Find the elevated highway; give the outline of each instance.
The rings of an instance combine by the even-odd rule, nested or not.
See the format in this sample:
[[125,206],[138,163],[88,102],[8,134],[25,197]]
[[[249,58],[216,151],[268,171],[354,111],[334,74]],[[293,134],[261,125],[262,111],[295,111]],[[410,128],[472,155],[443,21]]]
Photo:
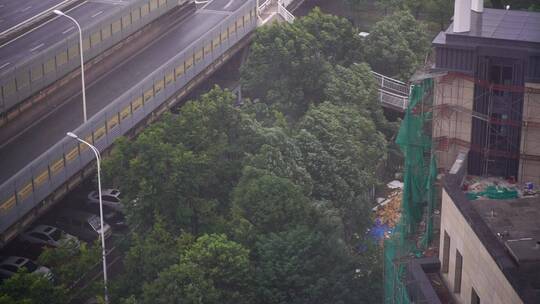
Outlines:
[[[73,131],[105,153],[119,136],[135,134],[161,114],[177,103],[193,88],[234,54],[249,43],[253,30],[260,24],[271,21],[273,14],[290,22],[295,19],[285,7],[292,1],[279,0],[266,3],[266,8],[276,11],[260,13],[255,0],[213,0],[157,35],[151,37],[151,41],[133,52],[88,83],[86,91],[89,121],[83,124],[80,87],[75,87],[71,94],[52,95],[48,98],[61,100],[55,109],[26,124],[24,130],[8,141],[0,143],[0,247],[14,237],[93,171],[93,154],[84,146],[65,136],[66,132]],[[381,88],[381,100],[403,110],[408,94],[408,86],[382,75],[374,74]],[[40,28],[34,32],[42,43],[59,39],[52,32],[69,30],[69,24],[51,22],[40,36]],[[111,5],[105,0],[92,0],[84,3],[94,10],[106,9],[103,5]],[[21,58],[15,47],[12,51],[0,48],[2,52],[14,60]],[[80,18],[94,18],[84,11]],[[167,3],[172,0],[154,0],[158,3]],[[68,86],[64,86],[65,91],[70,91]],[[133,0],[138,3],[145,0]]]
[[246,45],[252,32],[257,26],[256,0],[214,0],[169,29],[162,35],[87,86],[87,103],[90,118],[86,124],[82,124],[81,96],[77,94],[72,95],[54,111],[32,123],[26,130],[0,149],[0,241],[6,242],[23,229],[91,171],[92,155],[88,149],[65,137],[66,131],[73,131],[95,145],[102,151],[106,151],[117,137],[132,134],[180,100],[194,85],[238,50]]

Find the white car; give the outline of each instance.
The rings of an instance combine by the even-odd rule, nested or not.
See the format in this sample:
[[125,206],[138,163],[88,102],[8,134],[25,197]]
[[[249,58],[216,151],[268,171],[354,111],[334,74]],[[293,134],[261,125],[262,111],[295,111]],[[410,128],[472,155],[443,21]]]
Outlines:
[[20,268],[25,268],[30,273],[35,273],[40,274],[47,278],[47,279],[52,280],[52,273],[50,269],[46,267],[38,265],[29,259],[28,258],[13,256],[8,257],[4,258],[0,261],[0,273],[4,276],[10,277],[18,272]]
[[64,244],[73,245],[73,247],[78,248],[80,244],[78,239],[74,236],[66,233],[62,230],[58,228],[52,226],[46,225],[39,225],[21,235],[21,240],[34,244],[51,247],[57,248]]
[[[104,189],[101,196],[102,200],[104,206],[107,206],[116,211],[123,213],[123,206],[121,202],[120,195],[120,191],[116,189]],[[95,204],[99,205],[99,198],[98,191],[93,191],[88,194],[87,201],[90,204]]]

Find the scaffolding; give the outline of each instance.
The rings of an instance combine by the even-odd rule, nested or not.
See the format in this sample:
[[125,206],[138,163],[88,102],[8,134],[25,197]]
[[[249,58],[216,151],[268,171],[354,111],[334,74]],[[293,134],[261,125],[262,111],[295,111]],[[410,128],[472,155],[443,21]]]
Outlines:
[[[416,283],[408,281],[406,265],[411,258],[423,256],[423,251],[427,248],[433,237],[433,214],[435,198],[433,188],[437,172],[434,154],[432,153],[431,136],[431,113],[422,109],[432,107],[433,79],[426,79],[419,85],[413,86],[409,101],[409,105],[407,109],[396,140],[404,155],[404,185],[400,219],[390,239],[385,240],[384,245],[384,302],[388,304],[393,303],[399,304],[404,303],[411,303],[411,299],[407,288]],[[415,303],[422,303],[422,299],[414,298]]]
[[[435,104],[432,109],[427,110],[433,112],[433,139],[436,152],[441,161],[439,165],[446,170],[459,152],[471,151],[470,164],[470,170],[475,174],[485,176],[493,175],[512,178],[522,181],[529,181],[540,182],[537,177],[530,173],[532,167],[540,169],[540,99],[540,88],[538,84],[526,83],[522,86],[495,84],[463,74],[451,72],[437,80]],[[504,99],[504,103],[499,102]]]

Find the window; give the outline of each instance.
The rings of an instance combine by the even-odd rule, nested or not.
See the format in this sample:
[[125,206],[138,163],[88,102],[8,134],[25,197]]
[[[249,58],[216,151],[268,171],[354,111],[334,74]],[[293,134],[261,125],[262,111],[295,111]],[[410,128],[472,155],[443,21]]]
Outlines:
[[471,304],[481,304],[480,299],[476,292],[474,288],[472,288],[471,295]]
[[1,268],[6,270],[10,272],[16,273],[18,270],[19,269],[15,266],[11,265],[2,265]]
[[112,32],[113,34],[120,31],[121,29],[121,20],[118,20],[112,23]]
[[90,50],[90,37],[85,37],[87,38],[83,38],[83,52],[86,52],[89,48]]
[[38,80],[42,78],[43,72],[43,66],[41,64],[34,66],[31,70],[31,81],[33,82]]
[[136,8],[131,11],[132,21],[134,23],[140,19],[140,7],[138,7]]
[[149,5],[147,2],[145,5],[141,6],[141,17],[146,16],[149,12]]
[[125,15],[121,18],[122,22],[122,28],[125,28],[131,24],[131,16],[132,15],[128,14],[126,15]]
[[449,268],[449,264],[450,244],[450,238],[447,232],[445,230],[444,234],[443,247],[442,269],[442,273],[448,273]]
[[35,232],[34,232],[30,234],[32,235],[31,236],[44,241],[49,241],[48,237],[39,233]]
[[67,51],[62,51],[62,52],[56,55],[56,63],[57,67],[59,67],[66,63],[68,58]]
[[118,201],[115,197],[108,195],[103,195],[102,198],[103,200],[111,202],[118,202]]
[[158,5],[158,1],[156,0],[151,0],[150,3],[150,11],[152,11],[156,9],[157,9]]
[[18,91],[28,86],[29,84],[29,73],[26,71],[17,76],[16,80],[17,82],[17,89]]
[[79,46],[80,45],[76,44],[69,47],[68,52],[68,56],[69,60],[77,59],[78,60],[80,59],[79,50]]
[[454,292],[456,293],[460,293],[461,291],[462,268],[463,259],[462,256],[458,250],[456,248],[456,255],[455,268],[454,287]]
[[110,24],[106,26],[104,26],[101,30],[101,32],[102,40],[108,39],[111,35],[111,26]]
[[45,63],[44,68],[44,74],[47,74],[51,72],[55,71],[55,58],[51,58]]
[[9,96],[15,93],[16,89],[15,79],[11,79],[3,85],[3,94],[4,98]]

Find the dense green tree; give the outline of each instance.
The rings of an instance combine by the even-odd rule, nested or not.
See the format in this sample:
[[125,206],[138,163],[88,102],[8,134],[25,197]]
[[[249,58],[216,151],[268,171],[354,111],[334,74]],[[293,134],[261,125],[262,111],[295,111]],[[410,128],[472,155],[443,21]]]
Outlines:
[[294,24],[280,23],[260,28],[257,32],[247,62],[242,68],[242,84],[246,95],[254,99],[260,99],[268,104],[275,104],[281,112],[295,119],[303,115],[311,103],[318,103],[322,101],[324,88],[329,79],[333,64],[349,65],[353,62],[362,61],[362,40],[358,35],[350,22],[346,19],[324,14],[319,9],[315,9],[307,16],[297,20]]
[[398,78],[407,81],[414,71],[423,64],[426,55],[429,50],[430,43],[427,37],[426,26],[419,22],[407,11],[400,11],[384,18],[375,24],[371,33],[367,38],[365,49],[367,61],[375,71],[385,75]]
[[[347,19],[333,15],[323,13],[319,8],[314,8],[307,16],[300,18],[296,21],[295,26],[305,30],[311,35],[315,37],[317,43],[314,47],[318,49],[323,54],[325,59],[332,65],[338,64],[347,66],[355,62],[359,62],[363,60],[362,51],[362,38],[358,36],[358,32]],[[363,0],[352,0],[355,1],[365,1]]]
[[308,199],[303,194],[300,188],[295,185],[288,179],[276,176],[266,171],[249,167],[245,167],[243,176],[240,181],[233,194],[234,200],[234,205],[233,210],[236,216],[248,222],[256,234],[262,234],[286,230],[291,227],[299,224],[309,222],[313,215],[311,211]]
[[429,0],[427,7],[427,19],[438,24],[439,24],[440,30],[445,30],[447,26],[451,21],[454,11],[454,1],[450,0]]
[[354,64],[347,68],[340,66],[336,66],[335,70],[325,90],[326,100],[334,104],[342,106],[354,106],[360,115],[371,118],[376,125],[378,131],[383,132],[387,137],[391,137],[396,131],[398,127],[389,123],[384,115],[383,111],[378,98],[378,88],[372,75],[370,67],[363,62],[362,64]]
[[57,284],[69,286],[74,282],[82,277],[82,275],[88,272],[101,261],[101,242],[97,242],[92,245],[88,245],[85,243],[81,243],[79,248],[74,253],[74,249],[69,243],[65,243],[57,248],[46,248],[41,254],[38,259],[39,264],[45,265],[51,267]]
[[285,231],[261,236],[255,247],[256,271],[256,292],[258,303],[265,304],[305,304],[328,303],[369,303],[362,301],[356,296],[357,292],[354,277],[355,271],[354,262],[345,245],[339,240],[327,237],[322,233],[302,226]]
[[234,107],[234,96],[229,92],[217,88],[202,96],[198,101],[190,101],[183,106],[177,116],[169,115],[139,135],[134,142],[119,141],[112,153],[110,159],[105,162],[104,167],[108,180],[117,185],[127,194],[126,202],[128,219],[131,225],[143,230],[152,227],[156,214],[160,215],[169,229],[184,228],[196,235],[203,231],[215,231],[222,224],[221,216],[229,207],[229,193],[236,183],[241,173],[241,165],[244,155],[244,148],[249,150],[253,136],[249,135],[252,129],[249,119]]
[[136,233],[132,236],[131,244],[123,260],[124,270],[120,278],[114,282],[118,283],[111,289],[114,296],[119,299],[131,295],[139,295],[142,290],[143,284],[150,282],[156,279],[161,271],[179,262],[181,252],[193,242],[191,235],[183,233],[180,237],[176,237],[163,227],[163,223],[159,218],[152,229],[143,235]]
[[317,47],[318,43],[315,37],[302,28],[294,24],[283,23],[264,27],[258,29],[251,47],[251,51],[246,63],[241,67],[242,81],[242,87],[246,95],[254,99],[259,99],[268,104],[278,104],[281,111],[295,117],[301,116],[307,109],[310,103],[319,101],[324,85],[329,74],[330,66],[321,52]]
[[351,106],[339,106],[329,103],[324,103],[318,106],[311,107],[299,124],[297,137],[298,144],[303,153],[307,170],[311,176],[314,184],[312,197],[316,200],[324,202],[330,202],[332,207],[338,210],[343,220],[348,238],[355,232],[363,228],[369,220],[367,193],[377,180],[375,174],[376,169],[384,160],[386,156],[386,141],[383,134],[377,131],[373,122],[359,114],[358,110]]
[[143,299],[142,303],[162,304],[183,303],[217,303],[231,304],[242,303],[248,303],[252,300],[249,291],[251,273],[249,259],[249,251],[239,244],[229,240],[223,235],[203,235],[197,239],[193,245],[182,253],[178,264],[173,265],[159,274],[158,278],[144,287]]
[[21,272],[14,275],[0,284],[0,304],[63,304],[67,302],[67,291],[61,286],[54,286],[52,282],[40,274],[32,274],[25,272]]

